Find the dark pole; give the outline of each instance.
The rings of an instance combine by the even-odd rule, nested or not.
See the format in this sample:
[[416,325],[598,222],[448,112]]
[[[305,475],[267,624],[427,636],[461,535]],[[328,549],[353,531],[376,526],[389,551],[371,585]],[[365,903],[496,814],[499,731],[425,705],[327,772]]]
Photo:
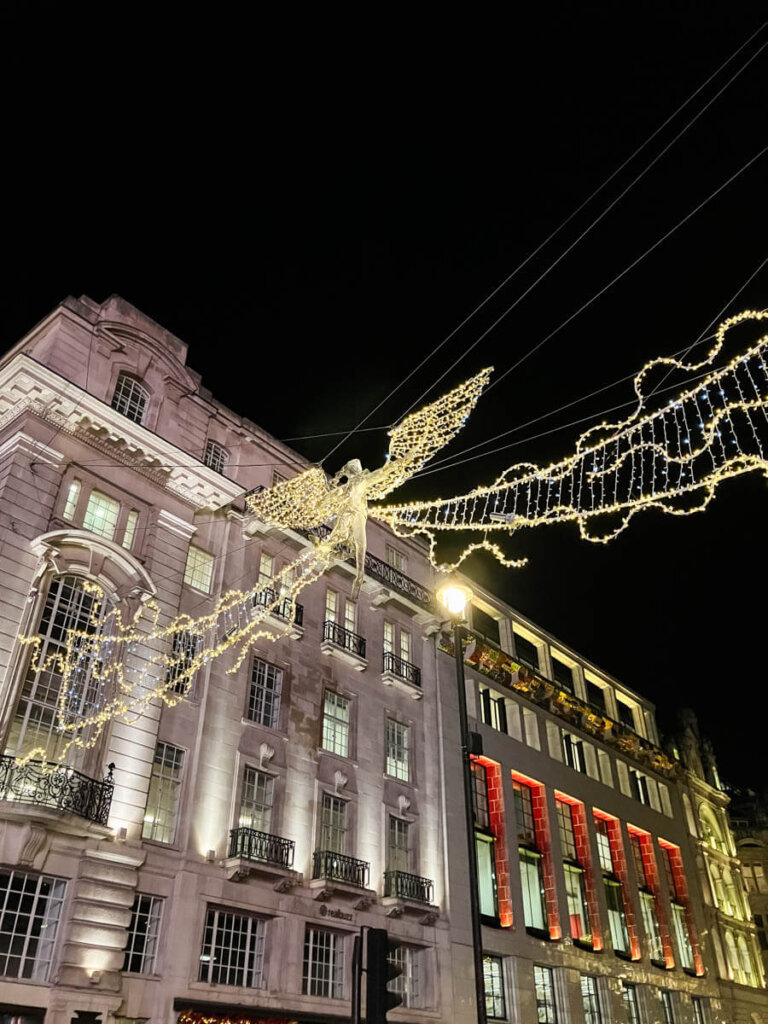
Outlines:
[[461,624],[454,620],[454,644],[458,693],[465,809],[469,867],[470,907],[478,1024],[487,1024],[482,947],[482,934],[478,887],[478,870],[473,803],[473,785],[469,749],[469,733],[466,702],[464,666],[461,639]]

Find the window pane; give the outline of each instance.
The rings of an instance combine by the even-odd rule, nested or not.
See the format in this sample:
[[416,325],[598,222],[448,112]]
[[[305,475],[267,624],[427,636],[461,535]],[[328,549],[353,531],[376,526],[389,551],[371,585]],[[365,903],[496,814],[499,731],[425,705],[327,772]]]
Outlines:
[[184,577],[184,583],[206,593],[210,593],[214,560],[211,554],[191,545],[189,549]]
[[387,743],[386,770],[387,774],[403,781],[409,781],[409,727],[391,719],[387,719],[387,734],[386,739]]
[[155,973],[157,946],[164,900],[158,897],[137,893],[133,903],[131,919],[129,926],[123,970],[129,973],[148,974]]
[[214,441],[207,440],[203,460],[205,465],[215,470],[216,472],[223,473],[228,461],[228,454],[226,449]]
[[213,984],[259,988],[264,986],[264,954],[266,931],[266,920],[251,915],[221,910],[208,909],[200,958],[199,980]]
[[279,718],[282,688],[282,670],[260,659],[254,659],[247,712],[248,719],[270,728],[278,728]]
[[346,852],[346,822],[347,802],[329,794],[323,794],[320,843],[320,850],[342,854]]
[[552,970],[546,967],[534,965],[534,979],[537,1013],[537,1024],[557,1024],[557,1017]]
[[138,511],[132,510],[128,513],[122,545],[125,549],[130,550],[133,544],[138,520]]
[[111,406],[118,412],[137,423],[141,423],[149,396],[149,392],[133,377],[124,373],[119,376],[113,396]]
[[350,720],[349,711],[349,700],[331,691],[326,691],[324,704],[322,744],[323,748],[341,756],[348,756],[349,750],[349,724]]
[[506,1019],[506,1011],[501,957],[483,956],[483,967],[486,1013],[487,1017],[491,1019]]
[[580,979],[581,987],[582,1001],[584,1012],[584,1020],[585,1024],[602,1024],[602,1019],[598,996],[597,979],[591,976],[581,975]]
[[478,865],[478,890],[481,914],[494,918],[498,916],[497,892],[495,866],[494,843],[493,839],[480,833],[476,833],[476,845]]
[[98,491],[94,490],[90,494],[83,522],[83,529],[88,530],[111,541],[114,537],[120,507],[119,502]]
[[304,994],[322,997],[340,999],[344,998],[344,937],[335,933],[308,927],[305,934],[302,990]]
[[389,819],[388,870],[395,871],[408,872],[410,868],[409,833],[409,823],[404,820],[390,815]]
[[516,653],[519,660],[524,662],[535,669],[539,669],[539,655],[537,645],[533,643],[519,633],[515,632],[514,636]]
[[239,826],[250,828],[266,833],[270,831],[272,805],[273,801],[274,778],[250,766],[246,766],[243,777],[239,822]]
[[142,833],[142,837],[164,843],[172,843],[175,835],[177,808],[181,785],[184,757],[184,751],[169,744],[158,742],[154,759]]
[[519,848],[521,883],[524,912],[524,919],[526,927],[536,929],[540,931],[547,931],[547,924],[541,855],[525,848]]
[[75,514],[81,488],[81,482],[77,479],[73,479],[70,484],[68,491],[65,507],[63,513],[63,517],[68,520],[72,520]]
[[47,980],[54,951],[57,930],[66,888],[65,881],[49,876],[33,874],[0,868],[0,976],[27,979],[42,982]]

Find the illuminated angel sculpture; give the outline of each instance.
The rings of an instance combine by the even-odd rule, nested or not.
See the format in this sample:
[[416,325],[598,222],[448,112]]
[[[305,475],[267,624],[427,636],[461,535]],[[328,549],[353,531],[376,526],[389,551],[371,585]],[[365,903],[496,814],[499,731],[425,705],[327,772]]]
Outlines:
[[[373,517],[388,525],[398,536],[424,536],[433,565],[442,571],[453,567],[437,562],[437,537],[448,532],[467,532],[476,536],[453,566],[473,551],[485,548],[509,566],[525,564],[507,557],[490,537],[553,523],[577,522],[584,539],[606,542],[622,531],[637,512],[654,507],[671,515],[687,515],[705,508],[721,480],[758,469],[768,475],[768,334],[718,370],[713,368],[728,330],[741,322],[765,320],[768,313],[747,311],[723,323],[705,360],[691,365],[668,357],[649,362],[635,379],[636,409],[623,422],[593,427],[579,438],[574,454],[546,467],[523,462],[510,467],[492,484],[446,500],[383,504],[382,499],[418,472],[455,437],[485,388],[492,371],[485,369],[432,404],[406,417],[392,432],[386,463],[374,471],[365,470],[355,458],[330,479],[318,466],[246,498],[249,510],[260,522],[316,536],[316,541],[280,572],[267,592],[261,584],[225,595],[210,614],[193,620],[185,615],[160,628],[158,607],[151,606],[126,625],[114,611],[97,627],[69,631],[66,646],[53,657],[67,685],[62,685],[57,716],[64,750],[92,745],[109,719],[139,713],[158,698],[170,706],[183,699],[197,670],[233,647],[237,656],[228,671],[235,672],[258,637],[274,639],[289,632],[295,600],[304,588],[321,577],[340,558],[355,557],[357,572],[353,593],[357,597],[364,577],[367,518]],[[652,412],[643,390],[646,377],[657,366],[691,373],[704,368],[692,387]],[[79,697],[76,712],[66,704],[86,686],[94,698],[85,709]]]

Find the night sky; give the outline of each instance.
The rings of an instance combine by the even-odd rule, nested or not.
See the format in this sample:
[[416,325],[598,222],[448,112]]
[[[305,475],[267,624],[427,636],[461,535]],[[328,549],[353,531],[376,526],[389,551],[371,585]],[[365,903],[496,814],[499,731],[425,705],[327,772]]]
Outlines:
[[[452,22],[384,19],[370,24],[324,11],[283,24],[89,23],[87,33],[51,5],[39,4],[37,25],[8,8],[3,18],[15,51],[6,65],[8,107],[2,229],[5,286],[0,293],[0,344],[6,349],[66,295],[123,296],[190,344],[188,361],[219,400],[281,438],[350,429],[387,395],[725,60],[760,27],[759,10],[682,4],[641,5],[633,22],[616,21],[615,6],[547,6],[547,21],[502,21],[487,13]],[[609,547],[583,543],[574,527],[552,527],[508,541],[507,549],[530,557],[528,569],[505,571],[479,560],[469,570],[525,614],[659,705],[662,727],[678,706],[694,706],[719,755],[722,774],[734,783],[765,787],[765,671],[766,482],[757,476],[728,483],[705,514],[680,520],[645,512]],[[694,342],[720,313],[768,307],[768,265],[729,303],[765,258],[767,153],[483,398],[452,452],[511,428],[516,447],[413,482],[396,497],[460,494],[518,460],[548,461],[572,451],[581,426],[533,436],[632,398],[630,381],[535,424],[538,417]],[[581,243],[470,352],[471,344],[524,292],[768,39],[767,26],[637,158],[365,424],[390,426],[424,393],[429,399],[488,364],[500,375],[593,296],[768,144],[766,118],[767,47]],[[325,463],[332,472],[353,455],[374,468],[387,450],[382,429],[353,437]],[[311,460],[320,460],[336,441],[325,437],[293,445]],[[440,385],[436,378],[464,354]]]

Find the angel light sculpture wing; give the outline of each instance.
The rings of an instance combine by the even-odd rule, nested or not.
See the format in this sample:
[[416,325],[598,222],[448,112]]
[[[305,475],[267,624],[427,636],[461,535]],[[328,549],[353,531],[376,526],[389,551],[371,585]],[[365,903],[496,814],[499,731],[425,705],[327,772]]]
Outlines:
[[[506,469],[492,484],[446,500],[372,506],[370,515],[388,524],[399,536],[423,535],[430,543],[430,556],[436,568],[454,568],[479,547],[490,551],[505,565],[525,564],[506,557],[488,535],[512,534],[521,529],[566,522],[577,522],[583,539],[605,543],[621,533],[636,513],[654,507],[667,514],[681,516],[701,511],[710,503],[720,481],[759,469],[768,475],[768,334],[719,369],[712,368],[728,330],[740,323],[766,319],[768,312],[748,310],[722,323],[706,359],[690,365],[671,358],[654,359],[635,377],[636,409],[624,422],[594,426],[579,437],[574,454],[545,467],[523,462]],[[651,412],[642,386],[650,371],[659,365],[690,372],[709,367],[697,384]],[[451,567],[437,564],[436,545],[441,533],[472,530],[484,539],[469,545]]]

